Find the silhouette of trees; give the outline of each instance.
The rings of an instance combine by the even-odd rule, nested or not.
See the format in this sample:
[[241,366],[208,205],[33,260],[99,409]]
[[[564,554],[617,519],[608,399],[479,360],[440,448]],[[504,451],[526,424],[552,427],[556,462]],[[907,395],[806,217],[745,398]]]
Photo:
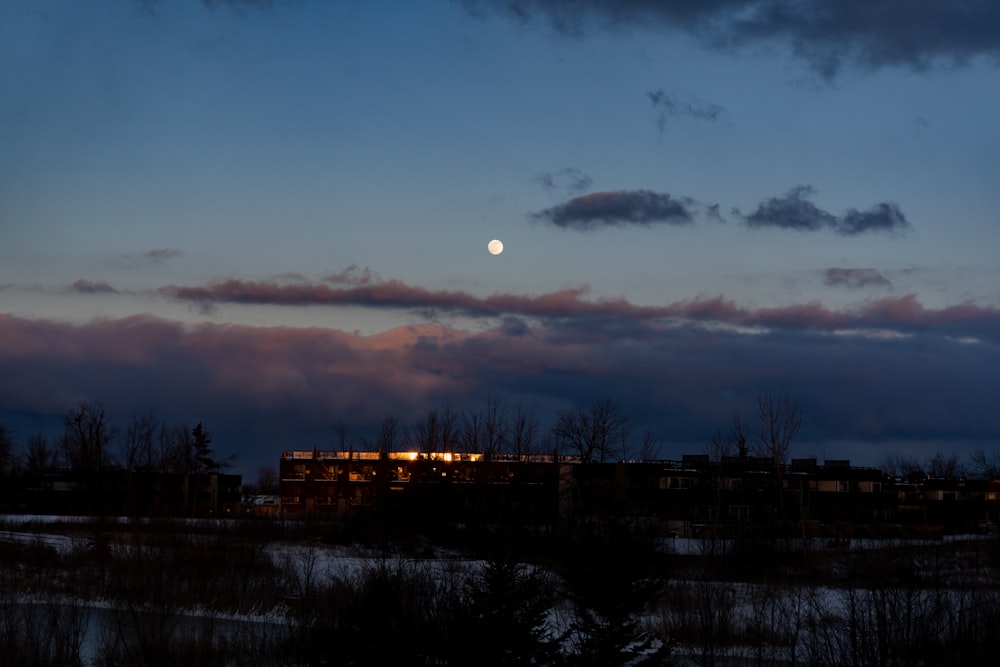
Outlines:
[[972,470],[982,478],[995,480],[1000,478],[1000,452],[996,451],[988,453],[981,448],[974,451],[970,458],[970,465]]
[[558,637],[550,621],[550,612],[557,599],[555,586],[549,575],[537,568],[505,559],[492,559],[465,575],[463,587],[453,596],[447,615],[447,640],[445,644],[448,664],[496,666],[505,665],[553,665],[559,653]]
[[125,429],[122,436],[120,446],[120,455],[122,463],[126,469],[131,470],[141,468],[149,470],[154,468],[156,456],[154,445],[158,425],[152,413],[146,413],[139,416],[135,416]]
[[801,426],[802,418],[798,406],[788,394],[764,390],[757,396],[757,410],[759,430],[757,439],[756,448],[760,456],[771,458],[776,466],[786,463],[793,442]]
[[29,476],[34,477],[54,467],[57,461],[57,453],[55,449],[49,446],[47,438],[40,434],[31,434],[28,439],[25,451],[24,461],[25,471]]
[[510,421],[509,436],[510,453],[516,456],[522,456],[536,453],[539,424],[537,419],[534,415],[529,413],[519,404],[515,409]]
[[14,463],[14,433],[9,427],[0,422],[0,475],[7,474]]
[[103,406],[99,403],[84,402],[67,413],[64,419],[64,432],[59,442],[59,448],[66,466],[72,470],[79,472],[94,472],[102,470],[111,463],[112,459],[108,450],[116,432],[106,416]]
[[488,459],[505,452],[509,433],[508,408],[506,404],[493,397],[488,397],[484,405],[479,408],[471,408],[462,412],[462,447],[464,451],[481,453]]
[[628,418],[621,413],[616,403],[610,398],[602,398],[591,405],[589,409],[564,410],[559,412],[553,430],[554,435],[560,450],[567,451],[579,456],[583,462],[607,462],[613,460],[627,458],[629,427]]
[[375,444],[376,450],[381,453],[388,453],[396,450],[400,436],[400,423],[398,418],[394,415],[385,415],[381,421]]

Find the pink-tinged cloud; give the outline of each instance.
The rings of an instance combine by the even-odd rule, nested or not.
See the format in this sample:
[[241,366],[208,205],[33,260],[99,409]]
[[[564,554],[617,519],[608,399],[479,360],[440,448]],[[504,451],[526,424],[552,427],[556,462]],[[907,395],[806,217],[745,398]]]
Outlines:
[[504,294],[477,296],[466,292],[433,290],[408,285],[400,280],[382,281],[368,272],[358,273],[352,268],[331,280],[347,286],[307,283],[283,284],[278,282],[233,280],[202,286],[166,286],[161,292],[176,299],[198,303],[203,306],[224,303],[259,304],[296,306],[345,305],[481,317],[525,317],[570,326],[612,324],[617,327],[659,327],[666,323],[694,323],[818,331],[885,328],[903,333],[934,332],[942,334],[993,338],[1000,335],[1000,310],[971,303],[935,309],[923,307],[912,294],[862,302],[851,308],[831,309],[817,302],[765,308],[748,308],[723,297],[692,299],[661,306],[637,305],[621,297],[588,299],[589,288],[585,286],[536,295]]

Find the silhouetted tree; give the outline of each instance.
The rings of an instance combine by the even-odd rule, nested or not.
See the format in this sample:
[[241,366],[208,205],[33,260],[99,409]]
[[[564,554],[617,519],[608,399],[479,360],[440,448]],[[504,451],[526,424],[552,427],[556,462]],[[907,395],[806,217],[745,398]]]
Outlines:
[[973,453],[970,458],[970,464],[971,468],[980,478],[993,480],[1000,479],[1000,452],[996,451],[989,453],[980,448]]
[[101,403],[89,403],[85,402],[68,412],[64,419],[64,433],[60,440],[60,449],[67,467],[75,471],[84,472],[94,472],[102,470],[112,461],[108,450],[116,431],[109,422]]
[[382,420],[380,424],[375,444],[378,452],[383,453],[387,453],[395,451],[398,443],[400,426],[398,417],[391,415],[386,415]]
[[951,454],[945,454],[938,452],[928,461],[927,468],[927,472],[930,477],[954,479],[964,476],[965,472],[957,455],[953,453]]
[[8,473],[14,461],[14,432],[6,425],[0,422],[0,475]]
[[56,466],[57,452],[49,446],[47,438],[44,436],[36,433],[29,436],[25,452],[24,463],[27,474],[31,476],[36,476]]
[[203,425],[200,421],[192,431],[192,444],[196,468],[195,472],[219,473],[223,467],[223,462],[216,459],[214,450],[211,447],[212,439],[210,434],[204,429]]
[[554,587],[549,578],[539,570],[507,560],[489,560],[479,569],[466,575],[464,586],[450,612],[448,622],[448,664],[496,666],[505,665],[554,665],[559,650],[558,639],[549,621],[550,613],[556,600]]
[[659,458],[659,444],[656,439],[651,428],[647,426],[644,431],[640,443],[640,447],[638,457],[640,461],[645,462],[655,460]]
[[538,429],[538,421],[534,416],[527,413],[522,406],[518,405],[511,419],[508,438],[512,454],[522,456],[535,453],[536,441]]
[[256,484],[258,493],[263,494],[276,494],[278,491],[278,471],[273,467],[259,467],[257,470],[257,480]]
[[462,442],[464,451],[482,453],[487,459],[504,452],[508,441],[508,411],[507,406],[496,398],[488,397],[485,404],[480,409],[469,409],[463,412],[462,419]]
[[553,433],[561,449],[568,450],[576,454],[585,462],[605,462],[619,458],[626,458],[628,430],[628,418],[621,414],[615,402],[609,398],[602,398],[594,403],[589,409],[568,410],[560,411],[553,429]]
[[801,426],[802,421],[798,405],[786,394],[763,391],[758,396],[758,412],[759,428],[757,449],[761,456],[772,459],[776,467],[786,463],[793,442]]
[[888,456],[882,460],[879,466],[883,473],[889,476],[897,476],[910,481],[918,481],[926,477],[926,472],[923,464],[914,457],[910,456],[899,455],[897,456]]
[[664,580],[656,574],[654,543],[642,533],[624,525],[613,525],[608,532],[581,533],[578,540],[572,543],[560,563],[560,573],[566,585],[566,594],[572,605],[574,619],[566,639],[569,652],[570,664],[599,666],[626,665],[663,665],[672,651],[672,645],[655,636],[641,623],[664,589]]
[[418,451],[424,453],[428,453],[440,450],[440,446],[441,436],[437,410],[433,408],[428,410],[426,414],[418,417],[414,426],[411,437],[413,447]]
[[147,413],[140,416],[134,417],[125,430],[120,442],[120,454],[122,463],[127,469],[132,470],[139,468],[152,469],[155,463],[154,442],[158,424],[151,413]]

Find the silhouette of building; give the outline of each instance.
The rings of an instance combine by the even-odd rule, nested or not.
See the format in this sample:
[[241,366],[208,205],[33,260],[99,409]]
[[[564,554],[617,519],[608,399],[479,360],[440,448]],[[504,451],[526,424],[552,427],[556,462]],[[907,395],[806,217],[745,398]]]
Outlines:
[[665,534],[734,536],[744,534],[846,538],[863,535],[933,537],[949,532],[981,530],[1000,524],[1000,482],[983,480],[904,480],[888,476],[876,468],[851,466],[848,460],[793,459],[790,464],[776,464],[772,458],[726,457],[714,462],[706,455],[685,455],[681,460],[601,463],[585,462],[576,457],[538,456],[492,456],[464,453],[317,451],[283,451],[279,468],[279,515],[316,514],[376,518],[383,527],[423,524],[516,524],[544,530],[605,520],[641,521]]

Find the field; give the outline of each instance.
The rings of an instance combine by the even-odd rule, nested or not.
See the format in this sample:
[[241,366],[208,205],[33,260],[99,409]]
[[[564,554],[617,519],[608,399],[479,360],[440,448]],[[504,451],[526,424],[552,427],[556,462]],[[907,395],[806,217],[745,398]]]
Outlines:
[[995,537],[970,535],[936,541],[706,540],[651,536],[623,527],[608,534],[513,544],[501,536],[451,543],[365,544],[347,541],[327,524],[307,521],[231,520],[139,521],[10,515],[0,525],[0,665],[109,665],[113,664],[268,665],[361,664],[402,661],[412,664],[923,665],[982,664],[996,654],[991,637],[1000,620],[1000,545]]

